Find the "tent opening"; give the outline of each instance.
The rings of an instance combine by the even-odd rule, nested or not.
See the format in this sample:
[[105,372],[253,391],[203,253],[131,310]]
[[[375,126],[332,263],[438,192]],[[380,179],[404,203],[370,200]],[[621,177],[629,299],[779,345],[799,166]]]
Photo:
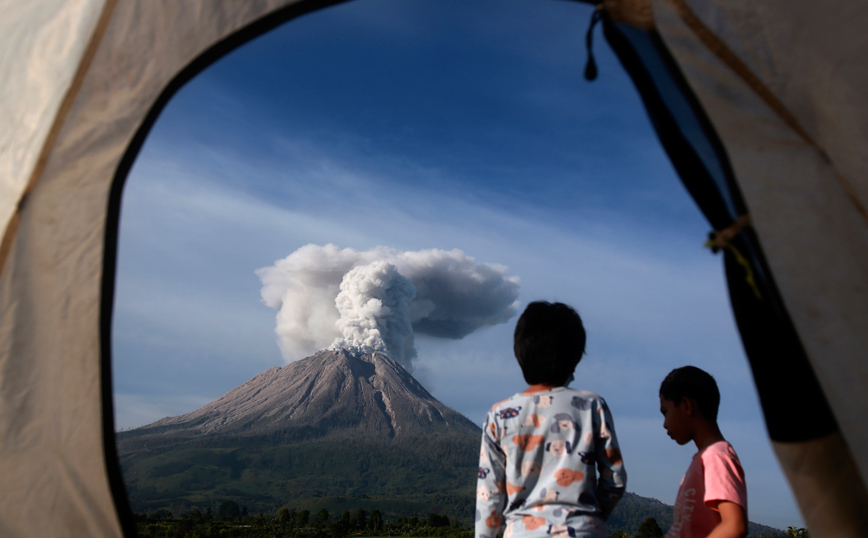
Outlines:
[[[115,429],[121,432],[198,409],[264,371],[302,359],[323,343],[334,328],[310,323],[307,342],[294,330],[274,335],[277,312],[261,302],[263,284],[256,272],[286,258],[311,267],[290,274],[296,278],[318,276],[317,270],[346,256],[386,247],[400,254],[458,249],[467,260],[509,268],[504,274],[521,278],[519,305],[541,298],[575,305],[589,326],[589,348],[576,383],[604,395],[618,414],[622,446],[643,446],[632,454],[630,492],[670,500],[685,454],[673,454],[655,413],[656,386],[670,369],[690,362],[715,373],[730,411],[730,430],[743,442],[742,461],[765,474],[749,483],[752,499],[785,499],[751,512],[761,522],[782,527],[797,517],[788,488],[767,445],[759,405],[729,307],[719,260],[701,247],[709,226],[677,179],[631,82],[599,32],[595,36],[600,77],[592,85],[584,80],[585,34],[593,6],[569,2],[482,2],[472,6],[363,0],[324,9],[292,21],[231,52],[178,90],[159,115],[123,186],[112,339]],[[491,403],[523,388],[510,351],[514,316],[447,339],[416,324],[412,373],[435,397],[477,423]],[[248,500],[243,459],[161,462],[125,478],[133,512],[218,510],[220,502],[233,501],[255,512],[276,502]],[[231,478],[207,498],[202,468],[218,466],[227,461]],[[335,295],[293,294],[304,312],[319,312]],[[198,493],[164,500],[164,493],[182,490]],[[448,516],[469,519],[470,497],[466,512]],[[480,390],[480,378],[493,389]]]

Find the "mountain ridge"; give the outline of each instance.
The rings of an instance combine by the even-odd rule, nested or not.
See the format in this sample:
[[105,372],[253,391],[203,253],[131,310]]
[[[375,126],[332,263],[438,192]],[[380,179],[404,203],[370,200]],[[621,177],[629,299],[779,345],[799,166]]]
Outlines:
[[322,430],[323,434],[346,430],[393,439],[404,434],[417,434],[430,429],[455,428],[478,435],[480,430],[472,421],[438,401],[392,358],[379,352],[356,354],[343,350],[323,350],[303,360],[266,370],[199,409],[176,417],[166,417],[146,426],[119,433],[121,451],[132,439],[159,435],[166,439],[192,439],[200,437],[249,436],[266,436],[278,432]]

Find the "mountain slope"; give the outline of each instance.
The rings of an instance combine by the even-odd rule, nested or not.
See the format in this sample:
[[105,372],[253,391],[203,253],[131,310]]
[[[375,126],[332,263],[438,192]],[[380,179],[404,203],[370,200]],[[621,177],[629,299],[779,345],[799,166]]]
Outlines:
[[344,350],[320,352],[304,360],[263,372],[199,410],[118,434],[118,450],[131,503],[137,512],[170,507],[174,512],[206,507],[218,499],[232,499],[254,511],[273,511],[284,505],[295,506],[304,499],[349,497],[387,503],[399,513],[426,514],[436,507],[470,511],[464,507],[474,494],[480,429],[465,417],[437,401],[394,360],[380,353],[354,354]]
[[281,368],[271,368],[196,411],[176,417],[168,417],[147,426],[119,434],[119,447],[123,453],[137,439],[148,438],[152,441],[239,436],[271,436],[281,434],[289,440],[296,433],[304,438],[349,431],[362,435],[391,439],[433,430],[450,429],[478,435],[480,429],[466,418],[437,401],[408,373],[393,359],[381,353],[354,354],[344,350],[328,350]]

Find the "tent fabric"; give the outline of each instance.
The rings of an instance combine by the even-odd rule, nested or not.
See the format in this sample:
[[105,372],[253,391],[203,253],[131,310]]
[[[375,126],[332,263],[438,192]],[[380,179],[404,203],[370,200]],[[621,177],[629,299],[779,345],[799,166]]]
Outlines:
[[[868,498],[851,454],[838,431],[838,425],[782,300],[754,230],[748,226],[732,242],[750,266],[751,282],[746,277],[746,270],[730,249],[724,249],[724,261],[732,306],[762,406],[768,432],[779,459],[795,492],[804,516],[814,536],[858,536],[866,526]],[[631,24],[625,17],[603,18],[606,38],[636,85],[660,139],[678,174],[714,229],[727,227],[747,210],[726,150],[717,132],[674,59],[653,26]]]
[[[857,463],[863,482],[868,478],[868,429],[864,428],[865,403],[853,398],[868,383],[868,330],[868,223],[860,208],[868,198],[868,155],[863,148],[868,126],[868,109],[865,105],[864,88],[868,86],[868,64],[858,58],[865,51],[868,9],[857,3],[832,9],[815,2],[764,3],[751,1],[687,2],[654,1],[655,18],[660,32],[712,120],[727,149],[754,226],[787,307]],[[738,73],[738,68],[703,43],[697,28],[689,26],[684,11],[689,10],[754,76],[765,90],[759,90]],[[789,112],[790,118],[770,104],[761,92],[768,92]]]
[[[114,452],[110,381],[110,328],[119,201],[124,179],[150,127],[174,90],[201,68],[235,46],[287,19],[338,0],[260,0],[215,2],[211,0],[0,0],[0,211],[0,478],[0,536],[116,537],[132,531]],[[706,213],[714,226],[746,208],[793,326],[832,409],[840,432],[799,443],[775,443],[776,451],[815,535],[848,535],[864,528],[868,466],[868,429],[860,422],[866,411],[862,388],[866,383],[868,264],[868,154],[861,149],[868,125],[865,97],[868,8],[857,0],[837,3],[834,8],[805,0],[784,3],[754,0],[651,0],[656,27],[725,149],[729,161],[708,157],[720,149],[695,134],[708,128],[678,120],[697,170],[704,170],[719,188]],[[642,30],[648,31],[647,0],[607,0],[608,5],[641,10]],[[846,521],[829,521],[809,510],[813,502]],[[636,46],[637,62],[652,65],[656,57]],[[648,36],[622,32],[637,43]]]
[[[854,2],[832,10],[814,2],[778,2],[653,0],[656,26],[714,125],[725,146],[755,230],[785,306],[841,432],[800,442],[772,442],[813,536],[860,536],[868,522],[868,431],[865,426],[866,403],[859,395],[868,380],[868,335],[863,328],[868,320],[868,221],[865,210],[868,156],[862,148],[868,128],[868,111],[860,91],[868,80],[868,66],[858,60],[865,52],[868,9]],[[739,325],[749,356],[751,344],[773,349],[777,342],[762,340]],[[799,396],[812,403],[817,391],[808,390]],[[793,356],[781,347],[782,360],[787,366]],[[765,408],[764,393],[754,370]]]
[[123,535],[115,499],[123,489],[109,483],[110,468],[118,465],[105,459],[104,432],[113,430],[110,408],[104,409],[108,348],[104,343],[102,317],[107,307],[102,287],[108,201],[116,173],[132,141],[168,85],[186,67],[215,44],[267,14],[292,3],[288,1],[226,2],[197,1],[51,2],[5,2],[3,22],[3,96],[10,99],[4,109],[3,151],[0,160],[3,194],[1,205],[7,249],[0,276],[0,406],[0,536],[98,537]]
[[0,80],[4,81],[0,88],[0,153],[0,230],[7,230],[21,196],[25,192],[39,162],[39,156],[61,111],[64,100],[87,50],[88,45],[97,25],[103,2],[88,0],[52,0],[41,2],[17,2],[13,0],[2,0],[0,10],[4,15],[0,21]]
[[864,536],[868,518],[868,495],[847,445],[841,434],[834,434],[824,438],[802,443],[771,443],[798,502],[800,510],[812,536],[824,538],[848,538]]
[[[802,441],[822,437],[838,431],[838,426],[781,299],[755,233],[749,226],[732,241],[734,249],[724,249],[724,259],[732,306],[760,398],[770,438],[775,441]],[[681,180],[713,228],[724,229],[747,211],[723,144],[701,105],[656,30],[604,19],[605,36],[639,90],[654,127]],[[748,265],[744,267],[736,258],[736,251]],[[810,399],[803,398],[805,391],[815,395]]]

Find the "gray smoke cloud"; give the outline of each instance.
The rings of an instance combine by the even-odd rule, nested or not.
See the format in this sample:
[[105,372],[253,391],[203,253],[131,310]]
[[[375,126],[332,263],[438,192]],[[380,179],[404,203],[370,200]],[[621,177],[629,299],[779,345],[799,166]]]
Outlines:
[[517,313],[520,280],[501,265],[478,262],[458,249],[448,251],[437,249],[402,251],[380,246],[364,252],[329,244],[323,246],[308,244],[268,267],[256,271],[263,284],[261,294],[265,304],[277,310],[276,334],[284,359],[288,362],[300,359],[326,347],[387,353],[412,372],[412,361],[416,356],[414,333],[444,338],[459,339],[483,327],[505,322]]

